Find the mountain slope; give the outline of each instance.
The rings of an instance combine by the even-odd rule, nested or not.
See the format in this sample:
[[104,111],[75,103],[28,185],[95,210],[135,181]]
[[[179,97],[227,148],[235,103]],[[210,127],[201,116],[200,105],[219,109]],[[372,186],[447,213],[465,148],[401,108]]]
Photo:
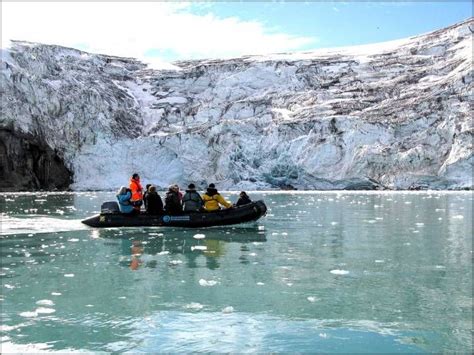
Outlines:
[[[175,70],[154,70],[134,59],[92,54],[64,47],[18,42],[2,53],[1,77],[2,85],[2,111],[0,126],[13,139],[32,137],[49,147],[72,173],[74,189],[109,189],[125,184],[132,172],[139,172],[146,181],[151,181],[163,187],[173,182],[183,184],[192,181],[203,187],[207,182],[217,182],[221,188],[247,189],[282,188],[316,189],[373,188],[379,185],[403,189],[414,187],[447,188],[472,188],[472,43],[473,19],[444,29],[403,40],[374,45],[303,53],[243,57],[227,60],[177,61]],[[0,154],[5,164],[12,166],[12,156],[7,144],[0,142]]]

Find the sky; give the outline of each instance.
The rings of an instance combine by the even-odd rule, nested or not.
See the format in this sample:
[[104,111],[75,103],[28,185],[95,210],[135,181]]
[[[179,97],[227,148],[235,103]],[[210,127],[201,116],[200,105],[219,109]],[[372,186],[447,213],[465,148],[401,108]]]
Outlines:
[[473,7],[471,1],[397,2],[346,2],[340,1],[326,2],[316,1],[286,2],[282,1],[250,2],[235,1],[231,2],[81,2],[77,3],[39,2],[2,2],[2,47],[7,47],[11,39],[67,46],[95,53],[132,57],[151,63],[168,62],[178,60],[210,58],[227,58],[244,55],[289,52],[374,43],[404,38],[442,28],[472,17]]

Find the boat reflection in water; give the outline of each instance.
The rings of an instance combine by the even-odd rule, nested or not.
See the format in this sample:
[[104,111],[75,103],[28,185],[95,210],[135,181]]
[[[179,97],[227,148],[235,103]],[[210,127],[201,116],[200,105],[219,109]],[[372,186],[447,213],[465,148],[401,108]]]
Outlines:
[[[219,259],[226,254],[227,244],[232,243],[243,244],[257,242],[266,242],[266,232],[255,227],[224,227],[202,230],[173,230],[167,229],[163,231],[149,228],[145,229],[129,229],[125,230],[109,229],[95,230],[97,238],[121,240],[121,265],[126,266],[133,270],[137,270],[141,267],[156,268],[158,262],[165,256],[181,255],[185,257],[186,266],[190,268],[198,267],[197,258],[204,256],[206,260],[206,267],[210,269],[216,269],[220,266]],[[176,265],[170,262],[171,267]],[[243,246],[242,251],[247,249]]]

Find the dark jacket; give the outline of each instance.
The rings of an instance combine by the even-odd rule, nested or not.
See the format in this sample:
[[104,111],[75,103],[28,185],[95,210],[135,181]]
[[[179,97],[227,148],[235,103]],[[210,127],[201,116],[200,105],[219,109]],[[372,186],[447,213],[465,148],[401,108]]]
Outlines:
[[146,210],[148,214],[156,215],[164,213],[163,212],[163,204],[161,198],[157,192],[147,192],[144,198],[145,206],[146,206]]
[[148,191],[145,191],[143,195],[143,199],[144,205],[146,210],[148,210],[147,203],[148,203],[148,199],[147,197],[149,193]]
[[241,196],[238,200],[236,204],[236,206],[240,206],[248,204],[252,202],[250,198],[247,196]]
[[201,210],[203,205],[203,201],[199,193],[194,190],[186,190],[186,192],[183,198],[184,211],[186,212],[195,211],[199,211]]
[[166,193],[165,204],[165,209],[166,213],[171,214],[180,214],[182,211],[182,206],[180,198],[178,193],[173,191],[169,191]]

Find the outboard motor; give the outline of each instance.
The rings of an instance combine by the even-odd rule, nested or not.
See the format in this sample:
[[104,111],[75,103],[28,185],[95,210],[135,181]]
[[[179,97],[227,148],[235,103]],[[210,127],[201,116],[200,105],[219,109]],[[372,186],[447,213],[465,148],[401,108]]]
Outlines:
[[108,201],[110,202],[106,202],[102,203],[101,208],[101,214],[111,214],[120,213],[119,206],[117,202],[115,201]]

